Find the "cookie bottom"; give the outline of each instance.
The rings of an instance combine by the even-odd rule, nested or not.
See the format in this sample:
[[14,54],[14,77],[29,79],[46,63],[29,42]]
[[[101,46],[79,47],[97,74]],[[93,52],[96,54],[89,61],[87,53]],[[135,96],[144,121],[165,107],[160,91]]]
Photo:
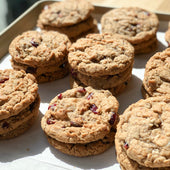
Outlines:
[[62,152],[66,154],[78,157],[84,157],[88,156],[97,155],[102,153],[108,149],[112,146],[113,146],[114,142],[115,132],[112,131],[102,139],[100,140],[89,143],[83,144],[78,144],[80,143],[73,144],[60,142],[48,136],[47,137],[48,141],[53,147]]
[[152,52],[152,51],[156,50],[158,46],[158,42],[156,37],[155,37],[151,39],[145,42],[145,41],[140,44],[134,45],[133,45],[135,49],[135,54],[139,54]]
[[18,136],[22,134],[31,127],[34,122],[37,118],[39,111],[40,99],[39,95],[38,95],[34,102],[31,104],[25,109],[17,115],[15,116],[10,117],[7,119],[1,120],[0,122],[1,126],[0,130],[2,130],[2,132],[0,134],[0,140],[3,139],[10,139]]
[[77,24],[71,25],[72,26],[60,27],[56,27],[47,25],[43,25],[43,24],[39,22],[37,26],[44,30],[49,30],[47,31],[52,30],[57,31],[68,36],[69,39],[75,39],[76,37],[80,37],[80,35],[86,32],[87,32],[95,27],[97,27],[97,22],[91,15],[90,17],[83,21]]
[[65,77],[68,73],[69,72],[68,67],[68,63],[65,61],[64,61],[58,65],[50,65],[39,67],[32,67],[25,64],[19,63],[12,59],[11,60],[11,64],[13,68],[13,69],[18,70],[24,70],[25,72],[33,74],[36,78],[38,83],[42,83],[52,81]]
[[[109,90],[112,94],[113,95],[117,95],[123,92],[125,88],[126,88],[131,77],[130,75],[129,78],[123,82],[119,85],[112,88],[108,88],[107,90]],[[75,88],[79,86],[87,87],[85,86],[87,85],[84,85],[81,81],[76,78],[76,79],[71,76],[70,77],[70,84],[71,88]],[[98,88],[94,87],[92,88],[96,88],[96,89]]]

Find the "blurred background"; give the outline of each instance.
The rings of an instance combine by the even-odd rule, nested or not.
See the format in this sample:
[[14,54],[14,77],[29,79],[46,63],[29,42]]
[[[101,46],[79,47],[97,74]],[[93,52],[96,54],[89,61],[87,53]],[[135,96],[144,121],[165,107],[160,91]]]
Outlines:
[[[170,0],[89,0],[91,3],[102,6],[116,7],[129,6],[137,6],[142,8],[147,9],[154,12],[166,13],[170,14]],[[0,0],[0,32],[15,19],[20,15],[34,3],[38,1],[39,0]]]
[[27,9],[34,3],[39,0],[0,0],[0,32],[8,25],[13,21]]

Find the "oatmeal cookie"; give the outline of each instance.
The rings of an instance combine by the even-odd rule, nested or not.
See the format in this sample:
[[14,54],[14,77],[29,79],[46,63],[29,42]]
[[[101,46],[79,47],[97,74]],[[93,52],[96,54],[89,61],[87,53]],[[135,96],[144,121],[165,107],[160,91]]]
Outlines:
[[41,124],[42,128],[47,135],[56,140],[60,142],[67,143],[75,143],[83,144],[88,143],[102,139],[108,134],[109,134],[112,128],[116,128],[115,121],[118,116],[117,112],[119,105],[117,100],[109,91],[105,90],[96,90],[89,87],[84,88],[82,87],[79,87],[66,91],[58,95],[50,102],[48,110],[45,115],[42,119]]
[[94,9],[93,5],[90,2],[82,0],[64,0],[66,1],[56,2],[44,7],[43,11],[40,14],[37,22],[39,26],[40,25],[57,27],[63,27],[73,25],[85,20],[89,17],[91,13]]
[[143,86],[149,96],[157,96],[166,95],[170,95],[170,48],[168,48],[162,52],[159,52],[150,58],[145,67],[145,72],[143,82]]
[[68,60],[70,65],[75,71],[88,76],[92,75],[98,77],[96,76],[113,75],[122,72],[128,68],[133,62],[134,58],[134,49],[130,43],[123,39],[119,39],[115,38],[112,34],[109,34],[105,33],[107,34],[90,34],[85,37],[87,38],[82,38],[78,40],[74,43],[72,45],[69,49]]
[[170,121],[170,96],[162,96],[160,97],[151,97],[144,100],[142,99],[135,103],[129,106],[124,112],[122,116],[120,116],[120,120],[118,124],[115,142],[116,146],[117,155],[118,161],[122,165],[123,169],[130,169],[134,170],[143,169],[147,169],[148,166],[148,170],[152,169],[156,170],[159,169],[161,170],[170,168],[170,145],[169,147],[170,135],[169,129]]
[[[27,126],[33,123],[37,116],[39,111],[39,107],[40,101],[38,93],[38,86],[36,82],[36,80],[34,76],[30,74],[26,74],[23,70],[21,71],[17,71],[9,69],[5,70],[0,70],[0,139],[6,139],[11,138],[17,136],[22,133],[31,126]],[[20,130],[19,127],[24,127]]]
[[[67,36],[63,34],[53,31],[40,31],[42,32],[34,31],[27,31],[22,34],[17,36],[11,43],[9,47],[9,53],[10,53],[12,57],[11,62],[14,69],[19,70],[23,69],[28,73],[32,73],[37,78],[39,83],[43,81],[37,77],[45,77],[46,81],[61,78],[67,74],[68,72],[68,67],[64,67],[62,66],[67,66],[67,62],[68,48],[70,47],[71,43]],[[55,75],[52,79],[47,75]],[[61,76],[61,69],[63,74]]]

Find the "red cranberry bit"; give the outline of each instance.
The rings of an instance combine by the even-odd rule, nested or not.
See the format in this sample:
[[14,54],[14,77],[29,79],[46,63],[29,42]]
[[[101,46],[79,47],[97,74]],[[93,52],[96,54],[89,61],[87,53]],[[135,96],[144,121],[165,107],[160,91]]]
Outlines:
[[117,116],[115,112],[113,112],[113,115],[112,113],[111,117],[109,121],[110,125],[113,125],[115,121]]
[[48,110],[50,109],[54,111],[54,109],[56,106],[56,104],[51,104],[53,105],[49,105]]
[[129,147],[128,143],[126,141],[124,144],[124,148],[127,150]]
[[26,69],[26,73],[31,73],[32,74],[36,73],[36,71],[37,69],[33,67],[29,67]]
[[60,69],[65,68],[66,64],[64,63],[60,65],[59,68],[62,68]]
[[48,118],[47,120],[47,124],[50,125],[50,124],[54,124],[55,122],[52,118]]
[[5,78],[0,78],[0,83],[4,83],[6,81],[10,79],[7,77],[3,77]]
[[82,127],[82,125],[72,121],[70,121],[70,125],[76,127]]
[[61,101],[62,97],[62,93],[61,93],[57,95],[58,99],[60,99]]
[[77,77],[77,72],[74,71],[74,69],[72,69],[71,72],[72,77],[75,78]]
[[87,98],[89,101],[92,97],[93,99],[93,93],[90,93],[87,97]]
[[93,103],[90,107],[90,109],[94,114],[98,114],[98,112],[96,110],[99,108],[94,104]]
[[32,40],[30,42],[33,46],[37,48],[39,45],[38,43]]
[[8,128],[9,127],[9,123],[5,122],[2,124],[2,128],[5,129],[3,128]]
[[78,92],[82,93],[86,93],[86,89],[83,87],[81,88],[80,89],[79,87]]

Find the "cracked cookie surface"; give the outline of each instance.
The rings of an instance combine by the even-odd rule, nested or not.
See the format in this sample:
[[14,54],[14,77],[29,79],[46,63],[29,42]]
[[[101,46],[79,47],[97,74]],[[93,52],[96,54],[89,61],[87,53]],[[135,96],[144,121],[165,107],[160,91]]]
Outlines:
[[111,75],[122,72],[123,71],[129,67],[133,62],[134,58],[134,49],[130,43],[123,39],[119,39],[115,38],[112,34],[90,34],[85,37],[87,38],[82,38],[73,43],[71,47],[69,48],[68,61],[70,65],[74,70],[86,75],[101,76],[107,75]]
[[124,7],[122,8],[114,9],[104,14],[101,19],[102,31],[103,33],[108,32],[114,33],[115,34],[123,38],[124,38],[133,44],[135,43],[139,43],[147,40],[154,36],[158,28],[159,21],[158,20],[157,16],[153,13],[151,12],[138,7]]
[[170,96],[165,96],[161,97],[153,97],[143,100],[141,100],[133,104],[126,109],[122,116],[120,116],[120,120],[117,127],[116,141],[116,147],[118,160],[123,167],[126,167],[123,169],[135,169],[133,170],[142,169],[153,169],[159,169],[161,170],[170,167],[170,154],[169,156],[170,148],[169,144],[170,138],[170,131],[169,133],[170,123]]
[[110,132],[111,128],[116,128],[115,122],[118,117],[117,111],[118,111],[119,104],[117,100],[109,91],[105,90],[95,90],[90,87],[82,88],[84,87],[78,87],[73,89],[72,89],[62,93],[57,96],[50,102],[48,110],[45,115],[42,119],[41,124],[42,128],[47,135],[60,142],[69,143],[87,143],[99,140],[104,138]]

